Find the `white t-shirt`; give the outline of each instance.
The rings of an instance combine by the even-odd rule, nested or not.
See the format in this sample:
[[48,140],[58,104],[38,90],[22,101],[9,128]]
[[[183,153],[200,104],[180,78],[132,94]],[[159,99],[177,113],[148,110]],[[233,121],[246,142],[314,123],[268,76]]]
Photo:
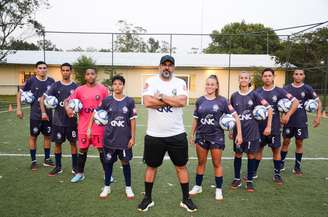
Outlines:
[[[170,106],[166,106],[158,109],[148,109],[148,118],[147,135],[155,137],[169,137],[177,135],[185,132],[183,121],[183,112],[182,108],[175,108]],[[183,95],[188,96],[188,94],[185,81],[174,76],[172,78],[170,81],[163,81],[159,76],[152,77],[146,80],[142,96],[148,95],[153,96],[158,92],[168,96],[174,96]]]

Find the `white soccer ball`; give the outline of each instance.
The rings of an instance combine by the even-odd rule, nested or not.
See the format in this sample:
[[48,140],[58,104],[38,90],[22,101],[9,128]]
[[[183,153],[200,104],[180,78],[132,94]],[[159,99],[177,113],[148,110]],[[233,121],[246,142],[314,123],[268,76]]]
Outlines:
[[44,102],[45,107],[49,109],[53,109],[57,107],[58,105],[58,99],[54,96],[46,96]]
[[233,130],[236,124],[235,118],[230,114],[223,114],[220,118],[219,123],[220,127],[224,130],[231,131]]
[[107,125],[108,121],[108,115],[107,111],[103,110],[97,110],[99,111],[95,111],[94,118],[95,123],[98,125],[102,126]]
[[68,106],[68,107],[72,109],[74,113],[76,113],[80,112],[83,107],[83,104],[79,101],[81,100],[75,99],[73,99],[69,101]]
[[292,103],[289,99],[285,98],[281,99],[278,102],[277,106],[279,111],[285,113],[286,113],[290,110]]
[[36,99],[35,98],[32,92],[30,91],[24,91],[22,92],[21,93],[21,102],[25,104],[29,104],[34,103],[32,102]]
[[265,106],[261,105],[259,105],[255,107],[253,111],[253,115],[256,120],[265,120],[268,116],[268,112]]
[[311,99],[307,100],[304,104],[305,110],[308,112],[316,112],[318,109],[318,105],[319,107],[318,101],[314,99]]

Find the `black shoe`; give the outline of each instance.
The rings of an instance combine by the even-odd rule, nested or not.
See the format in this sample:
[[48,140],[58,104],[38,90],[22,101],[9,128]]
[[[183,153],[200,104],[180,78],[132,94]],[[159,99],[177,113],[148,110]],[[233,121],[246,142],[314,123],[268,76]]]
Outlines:
[[296,176],[303,176],[303,173],[300,168],[294,168],[293,170],[293,174]]
[[278,185],[283,185],[283,181],[281,175],[279,174],[274,174],[273,177],[273,181]]
[[55,167],[55,163],[53,162],[51,158],[47,158],[49,159],[45,159],[43,165],[45,167]]
[[184,208],[189,212],[193,212],[197,211],[197,207],[190,198],[186,198],[188,199],[183,199],[180,203],[180,207]]
[[54,176],[58,175],[64,171],[60,168],[59,167],[55,167],[52,171],[48,173],[48,176]]
[[148,211],[149,208],[154,206],[155,204],[152,200],[146,197],[144,197],[144,198],[138,206],[138,208],[136,208],[140,211],[141,211],[145,212]]
[[254,192],[255,191],[254,186],[252,181],[246,181],[246,188],[247,192]]
[[281,161],[281,164],[280,171],[285,171],[286,170],[285,166],[285,162],[283,161]]
[[31,169],[32,171],[36,171],[37,169],[37,162],[36,161],[32,161],[31,165]]
[[240,179],[234,179],[231,184],[231,188],[234,189],[240,188],[242,184]]

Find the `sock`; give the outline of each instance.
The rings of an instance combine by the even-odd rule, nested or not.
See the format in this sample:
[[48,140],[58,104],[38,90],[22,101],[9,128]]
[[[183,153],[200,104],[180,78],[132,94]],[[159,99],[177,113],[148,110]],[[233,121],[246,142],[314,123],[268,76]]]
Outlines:
[[153,183],[151,182],[145,182],[145,197],[151,200],[152,193]]
[[103,169],[104,172],[105,170],[104,158],[104,154],[103,151],[100,151],[99,154],[100,161],[102,165]]
[[303,153],[295,153],[295,169],[300,169],[301,167],[301,162]]
[[61,161],[62,153],[55,153],[55,163],[57,168],[61,168],[62,164],[61,166]]
[[125,165],[123,165],[123,172],[125,180],[125,184],[127,187],[131,186],[131,168],[129,163]]
[[273,160],[274,166],[274,174],[280,174],[281,165],[281,161],[279,160]]
[[70,155],[72,156],[72,168],[75,169],[77,168],[77,156],[79,155],[75,154]]
[[203,179],[203,175],[201,174],[196,174],[196,179],[195,177],[196,181],[196,185],[198,186],[201,186],[202,184]]
[[36,161],[36,149],[30,149],[30,151],[31,161],[34,162]]
[[50,157],[50,148],[44,148],[44,151],[45,159],[49,159]]
[[242,161],[242,158],[239,158],[235,157],[234,160],[234,167],[235,179],[240,179],[240,173]]
[[182,191],[183,199],[188,199],[189,197],[189,182],[187,183],[180,183]]
[[220,188],[221,190],[223,181],[223,176],[218,176],[220,177],[216,176],[215,177],[216,188]]
[[259,160],[255,159],[254,173],[254,175],[257,171],[261,160]]
[[248,170],[247,175],[247,179],[248,181],[252,181],[253,180],[254,172],[255,162],[256,164],[255,159],[248,159],[247,172]]
[[113,169],[113,162],[109,161],[108,161],[104,164],[105,170],[104,169],[105,175],[105,186],[110,186],[111,182],[111,178]]
[[285,157],[286,158],[288,152],[282,151],[281,151],[280,155],[281,153],[281,160],[284,164],[285,161]]
[[79,173],[83,173],[84,171],[85,164],[87,159],[87,153],[83,153],[81,151],[78,155],[77,164],[77,172]]

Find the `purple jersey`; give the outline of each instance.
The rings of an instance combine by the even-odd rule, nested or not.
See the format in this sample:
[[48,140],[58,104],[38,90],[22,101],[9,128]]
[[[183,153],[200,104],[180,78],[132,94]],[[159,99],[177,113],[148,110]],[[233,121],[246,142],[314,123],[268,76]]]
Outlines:
[[[33,76],[28,79],[27,80],[23,88],[22,87],[22,91],[31,91],[36,99],[31,103],[30,118],[32,120],[41,120],[41,111],[39,102],[40,98],[51,86],[55,81],[52,78],[48,77],[44,80],[41,80],[36,77],[37,76]],[[47,109],[46,111],[48,115],[49,119],[53,118],[52,117],[52,113],[50,109]]]
[[[272,126],[271,133],[273,135],[280,135],[280,126],[281,128],[280,119],[280,114],[278,108],[278,101],[281,99],[286,98],[290,100],[296,99],[292,96],[292,95],[285,90],[285,89],[277,87],[274,87],[270,90],[266,90],[262,87],[256,90],[256,92],[264,98],[271,106],[273,110]],[[263,120],[265,121],[260,121],[259,124],[260,133],[264,133],[263,132],[267,124],[267,120]]]
[[232,106],[228,102],[226,98],[220,96],[212,100],[207,99],[206,97],[202,96],[196,102],[196,107],[193,116],[197,119],[196,136],[207,140],[213,142],[220,144],[224,144],[224,132],[219,124],[220,117],[224,114],[233,113],[235,112]]
[[[241,122],[242,133],[243,137],[243,142],[247,142],[251,141],[258,140],[260,136],[259,131],[259,126],[258,121],[254,119],[253,114],[253,109],[258,105],[262,105],[269,106],[269,105],[259,94],[252,90],[248,91],[250,92],[244,94],[238,91],[232,94],[231,99],[230,97],[231,104],[238,114]],[[234,136],[236,136],[236,129],[234,132]]]
[[74,91],[78,86],[76,83],[72,82],[68,84],[64,84],[60,81],[56,81],[58,82],[53,83],[50,88],[46,91],[45,96],[55,96],[58,100],[58,105],[55,110],[54,112],[53,119],[53,124],[57,126],[61,126],[66,127],[71,126],[75,126],[77,125],[77,121],[76,117],[72,118],[68,117],[64,108],[64,100],[68,98]]
[[104,146],[108,148],[124,150],[128,149],[128,143],[131,137],[131,120],[137,117],[137,111],[136,113],[135,103],[133,99],[129,97],[125,97],[122,99],[116,99],[112,96],[107,96],[102,102],[101,106],[96,109],[98,110],[102,109],[108,112],[108,119],[109,117],[108,123],[105,127],[104,140]]
[[317,94],[315,92],[312,87],[306,84],[302,84],[301,86],[297,87],[292,84],[291,84],[284,86],[284,89],[295,97],[299,102],[300,103],[297,110],[295,112],[290,118],[290,119],[286,126],[289,127],[307,127],[307,115],[304,107],[304,103],[309,99],[314,99],[318,98]]

